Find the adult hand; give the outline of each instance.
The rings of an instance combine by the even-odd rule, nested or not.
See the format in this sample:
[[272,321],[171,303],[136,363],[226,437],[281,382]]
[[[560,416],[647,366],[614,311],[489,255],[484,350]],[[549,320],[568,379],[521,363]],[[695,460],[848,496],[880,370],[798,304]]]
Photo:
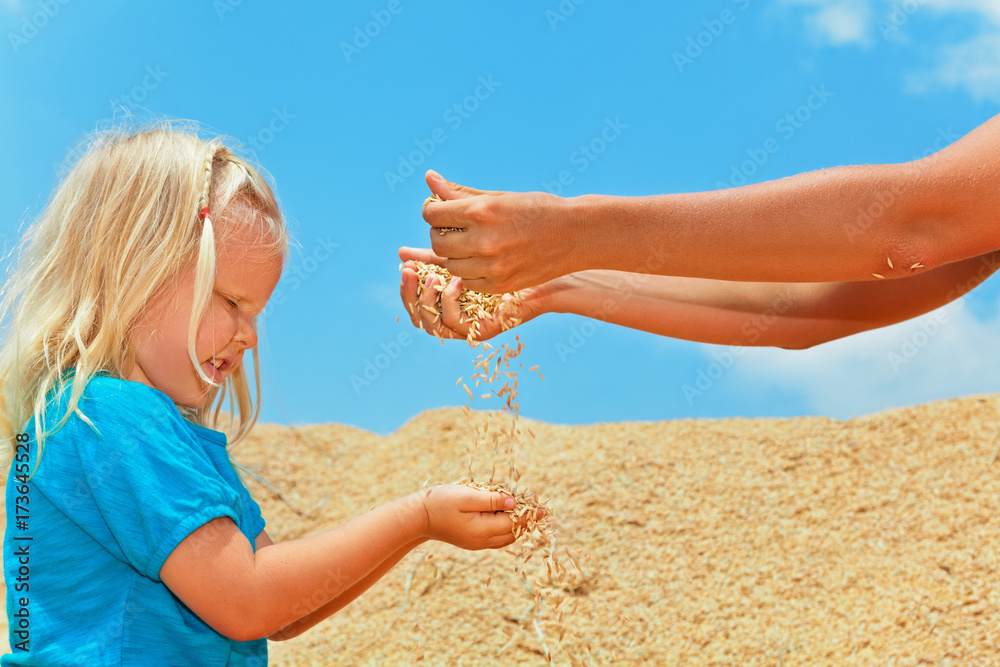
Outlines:
[[[427,277],[421,295],[417,297],[419,278],[414,261],[444,266],[447,261],[430,250],[402,247],[399,251],[400,258],[404,263],[401,273],[400,296],[414,326],[421,328],[429,334],[451,339],[467,339],[474,320],[462,312],[459,302],[464,283],[463,279],[454,276],[441,294],[441,310],[437,306],[438,287],[443,279],[433,275]],[[541,295],[549,290],[545,286],[521,290],[519,301],[509,294],[503,295],[503,302],[490,318],[477,319],[476,341],[488,340],[505,331],[528,321],[545,311]]]
[[[586,239],[576,232],[567,200],[552,194],[538,192],[520,193],[479,190],[451,183],[433,171],[427,171],[426,181],[432,192],[445,201],[429,201],[423,208],[423,217],[431,225],[430,238],[433,252],[444,260],[443,264],[452,274],[462,278],[465,288],[486,293],[507,293],[539,285],[559,276],[585,268]],[[440,232],[441,228],[459,230]]]

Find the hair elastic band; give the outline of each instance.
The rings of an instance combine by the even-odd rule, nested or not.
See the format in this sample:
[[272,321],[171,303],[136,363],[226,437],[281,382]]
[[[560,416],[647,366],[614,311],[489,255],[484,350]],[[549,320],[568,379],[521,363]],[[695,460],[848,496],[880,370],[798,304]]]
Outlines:
[[209,217],[209,209],[208,207],[204,207],[201,211],[200,213],[200,217],[204,219],[210,218]]

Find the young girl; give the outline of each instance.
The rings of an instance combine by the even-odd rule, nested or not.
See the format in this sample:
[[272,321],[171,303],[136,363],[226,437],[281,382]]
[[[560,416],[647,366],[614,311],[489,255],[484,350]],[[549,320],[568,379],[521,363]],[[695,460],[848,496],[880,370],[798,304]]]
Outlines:
[[[254,425],[260,406],[256,321],[277,283],[287,251],[287,233],[271,189],[255,169],[219,143],[166,125],[134,133],[109,133],[98,137],[55,193],[47,209],[29,229],[0,301],[0,429],[13,454],[7,481],[4,570],[11,653],[0,658],[1,665],[157,665],[267,665],[267,641],[293,638],[351,602],[418,544],[438,539],[466,549],[500,548],[512,544],[511,497],[454,485],[435,486],[375,509],[339,527],[306,538],[275,544],[264,529],[265,521],[229,459],[227,444],[236,445]],[[238,427],[231,440],[215,428],[226,396]],[[257,400],[252,400],[242,358],[252,350]]]

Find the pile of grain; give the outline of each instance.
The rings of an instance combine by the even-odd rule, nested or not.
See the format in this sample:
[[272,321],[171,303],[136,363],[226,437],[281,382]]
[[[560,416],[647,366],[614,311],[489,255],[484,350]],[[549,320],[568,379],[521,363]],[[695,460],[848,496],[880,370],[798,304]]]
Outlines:
[[[563,643],[543,628],[555,664],[569,664],[568,651],[581,654],[589,664],[672,665],[1000,665],[1000,461],[993,463],[1000,423],[995,397],[973,397],[890,411],[844,422],[822,418],[694,420],[567,427],[520,420],[537,435],[535,444],[518,455],[534,486],[542,490],[583,553],[580,564],[587,574],[565,595],[560,609],[578,606],[576,633],[594,648]],[[269,645],[274,667],[416,664],[465,665],[545,664],[536,633],[519,630],[534,605],[522,579],[509,568],[510,555],[495,551],[470,552],[430,542],[407,557],[361,598],[297,639]],[[263,510],[269,534],[278,542],[312,535],[417,489],[423,480],[462,478],[466,462],[455,457],[468,443],[467,417],[461,407],[423,413],[386,438],[336,423],[292,428],[261,424],[233,454],[236,461],[260,467],[269,484],[247,481]],[[475,412],[481,428],[488,414]]]
[[[537,434],[536,444],[520,453],[523,467],[561,513],[563,525],[585,552],[580,564],[587,574],[562,593],[560,609],[577,607],[572,637],[560,644],[554,626],[523,627],[533,612],[531,593],[501,551],[470,552],[432,543],[404,560],[374,590],[304,637],[272,647],[276,665],[412,664],[418,660],[439,665],[544,664],[544,643],[556,664],[570,664],[570,652],[590,664],[870,665],[897,664],[987,665],[1000,663],[1000,584],[997,536],[1000,532],[1000,468],[988,465],[996,451],[998,417],[994,399],[971,398],[879,414],[846,422],[825,419],[692,421],[564,427],[521,420]],[[334,427],[310,427],[299,432],[271,427],[241,453],[248,461],[287,467],[272,456],[277,443],[307,455],[299,472],[286,468],[274,483],[305,509],[335,489],[339,499],[311,518],[293,522],[304,535],[340,522],[374,505],[413,490],[413,481],[428,476],[452,480],[463,473],[454,453],[467,443],[467,418],[462,408],[424,413],[387,439]],[[250,487],[262,497],[269,517],[289,517],[289,511],[260,488]],[[490,415],[476,412],[481,429]]]

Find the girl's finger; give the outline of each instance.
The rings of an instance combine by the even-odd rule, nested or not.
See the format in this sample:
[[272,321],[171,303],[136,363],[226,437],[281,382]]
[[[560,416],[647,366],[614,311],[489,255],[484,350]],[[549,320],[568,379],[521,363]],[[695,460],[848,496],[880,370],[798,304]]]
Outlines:
[[487,539],[488,548],[498,549],[512,545],[516,541],[516,537],[511,531],[501,536],[494,536]]
[[480,519],[483,523],[479,526],[485,535],[498,536],[504,536],[510,532],[512,535],[513,523],[510,515],[504,511],[495,512],[483,512]]

